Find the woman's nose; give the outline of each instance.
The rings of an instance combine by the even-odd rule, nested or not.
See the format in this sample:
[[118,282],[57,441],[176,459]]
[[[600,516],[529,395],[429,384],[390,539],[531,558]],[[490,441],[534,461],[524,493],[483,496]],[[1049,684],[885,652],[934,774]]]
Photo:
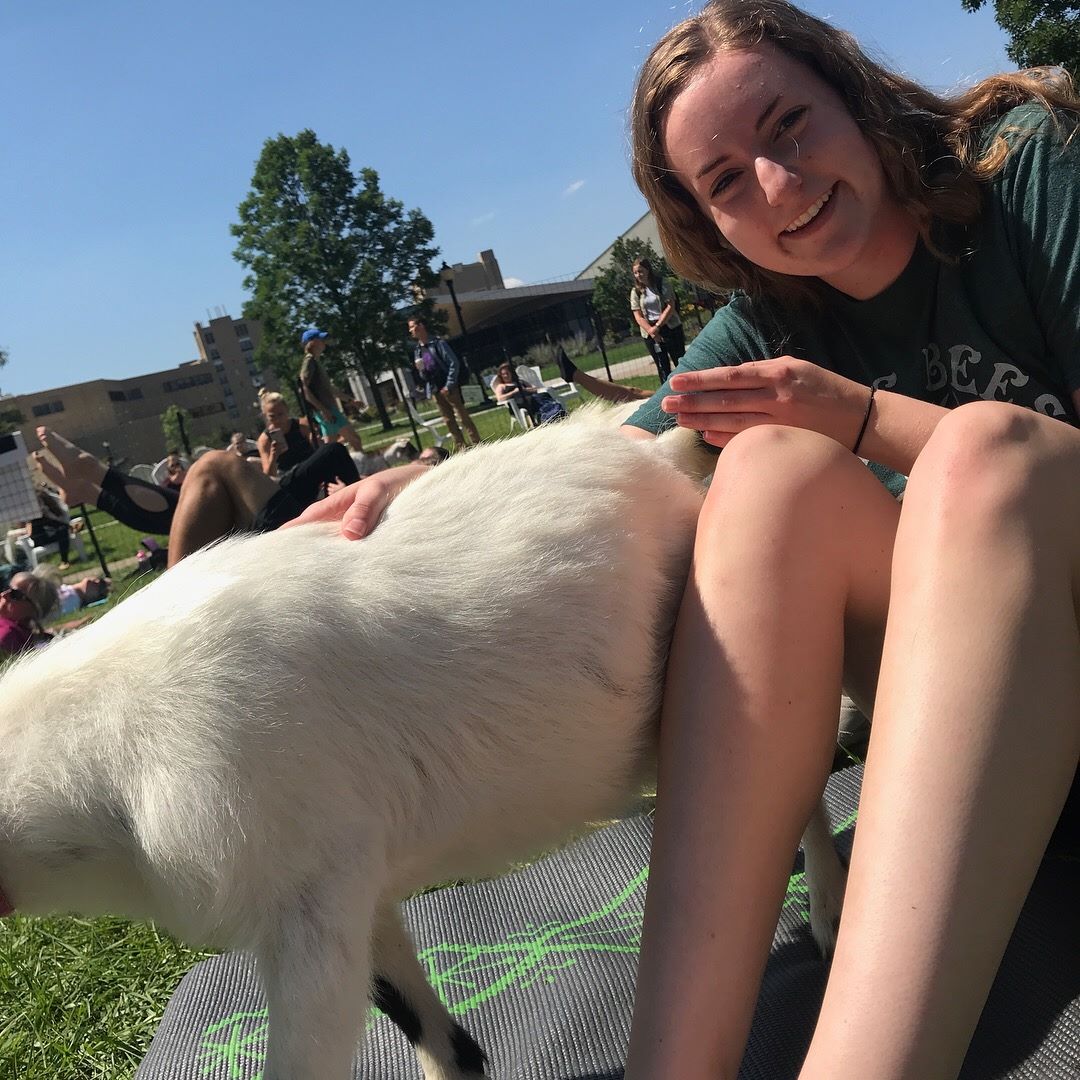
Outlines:
[[801,175],[783,163],[766,156],[759,156],[754,163],[756,176],[770,206],[779,206],[789,199],[801,191]]

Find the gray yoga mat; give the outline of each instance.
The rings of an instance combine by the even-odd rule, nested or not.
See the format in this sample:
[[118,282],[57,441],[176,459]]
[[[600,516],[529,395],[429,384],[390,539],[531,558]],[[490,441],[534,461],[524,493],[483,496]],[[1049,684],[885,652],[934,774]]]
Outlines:
[[[491,882],[454,887],[420,897],[405,905],[406,918],[424,962],[448,1005],[489,1054],[491,1075],[502,1080],[615,1080],[621,1076],[628,1037],[651,826],[645,817],[618,822],[520,871]],[[1077,1080],[1080,1076],[1080,850],[1067,839],[1047,855],[1005,957],[967,1059],[961,1080]],[[169,1004],[136,1080],[256,1080],[265,1047],[265,1009],[253,962],[233,953],[199,963],[182,981]],[[740,1080],[785,1080],[796,1077],[820,1003],[826,971],[809,934],[801,861],[795,867],[768,965]],[[384,1016],[374,1013],[360,1041],[354,1076],[368,1080],[420,1080],[421,1074],[406,1040]],[[861,770],[853,767],[831,777],[827,798],[842,852],[850,851]]]

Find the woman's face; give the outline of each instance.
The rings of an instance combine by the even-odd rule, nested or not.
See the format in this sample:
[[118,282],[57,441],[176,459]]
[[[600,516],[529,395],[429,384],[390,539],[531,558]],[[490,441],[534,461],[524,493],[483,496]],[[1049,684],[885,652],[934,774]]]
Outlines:
[[30,601],[25,599],[17,600],[9,589],[24,591],[30,580],[30,575],[24,574],[14,574],[10,580],[9,587],[0,592],[0,618],[4,618],[21,625],[29,625],[32,619],[36,617],[36,609]]
[[752,49],[720,51],[672,104],[664,131],[666,153],[678,178],[731,246],[758,267],[782,274],[817,277],[856,297],[874,296],[894,280],[909,260],[918,233],[914,222],[890,194],[880,160],[836,92],[810,70],[774,46],[763,44]]
[[499,381],[502,383],[511,383],[514,381],[512,371],[509,365],[501,365],[497,370]]
[[264,418],[268,427],[275,427],[279,429],[285,429],[288,425],[289,415],[287,407],[284,402],[270,402],[264,404],[262,410]]
[[648,284],[648,272],[645,267],[640,264],[634,264],[632,268],[633,277],[636,285],[643,287]]

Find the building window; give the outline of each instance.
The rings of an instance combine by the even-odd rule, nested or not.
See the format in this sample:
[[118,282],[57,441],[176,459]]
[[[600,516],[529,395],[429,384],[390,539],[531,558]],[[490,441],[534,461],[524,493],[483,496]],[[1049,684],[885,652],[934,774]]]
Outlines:
[[190,409],[190,414],[192,418],[199,418],[211,415],[225,411],[226,406],[221,402],[216,402],[194,407]]
[[121,402],[127,399],[123,391],[109,391],[109,400],[115,402]]
[[134,388],[127,391],[127,400],[131,401],[134,400],[143,400],[143,390],[140,388]]
[[209,356],[211,360],[220,360],[220,355],[219,351],[215,348],[211,348],[209,351]]
[[213,376],[210,372],[184,378],[165,381],[162,385],[163,391],[167,393],[188,389],[192,387],[204,385],[213,382]]
[[32,406],[32,413],[35,417],[39,417],[62,412],[65,410],[62,401],[57,401],[39,404]]
[[212,345],[215,343],[215,339],[213,333],[208,330],[204,332],[204,342],[208,345]]
[[143,392],[141,388],[133,388],[126,391],[122,390],[113,390],[108,392],[110,401],[115,402],[119,402],[139,400],[143,399]]
[[235,332],[238,337],[245,337],[249,336],[249,332],[245,322],[238,322],[234,324]]
[[246,337],[241,339],[239,343],[242,351],[248,352],[252,351],[254,347],[251,339]]

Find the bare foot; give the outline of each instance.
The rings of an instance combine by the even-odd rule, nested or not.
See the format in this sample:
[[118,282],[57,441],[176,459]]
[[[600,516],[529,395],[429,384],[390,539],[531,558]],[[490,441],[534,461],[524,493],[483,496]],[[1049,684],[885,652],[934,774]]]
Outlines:
[[107,470],[98,460],[51,429],[41,426],[35,429],[39,440],[57,464],[66,484],[78,480],[99,484]]
[[38,451],[33,454],[35,460],[48,480],[59,489],[61,497],[67,506],[72,507],[82,504],[96,505],[97,497],[101,487],[87,480],[70,477],[63,472],[42,452]]

